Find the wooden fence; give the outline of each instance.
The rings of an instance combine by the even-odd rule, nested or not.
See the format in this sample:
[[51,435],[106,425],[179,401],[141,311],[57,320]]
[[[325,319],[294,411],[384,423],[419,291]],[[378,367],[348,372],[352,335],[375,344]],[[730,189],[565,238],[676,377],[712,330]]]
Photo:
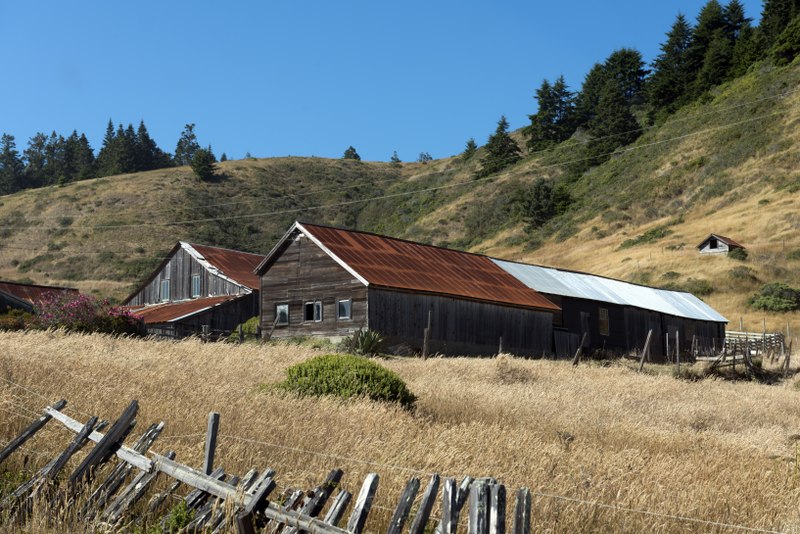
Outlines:
[[[149,426],[131,448],[123,444],[134,428],[138,402],[133,400],[113,425],[94,417],[82,423],[61,413],[67,401],[62,400],[45,409],[43,414],[0,452],[0,464],[50,421],[55,420],[76,434],[63,452],[0,501],[0,509],[11,518],[25,513],[26,505],[38,498],[47,498],[48,492],[56,486],[69,493],[88,495],[86,499],[68,499],[64,501],[80,508],[76,511],[80,520],[104,523],[113,529],[126,529],[132,523],[159,518],[164,502],[182,484],[192,488],[183,499],[186,508],[194,513],[191,523],[183,529],[187,532],[221,532],[233,529],[240,534],[265,530],[271,534],[359,534],[364,530],[379,481],[378,473],[368,474],[351,508],[347,522],[340,527],[353,495],[338,486],[344,472],[333,469],[320,485],[310,490],[288,490],[274,502],[268,498],[277,485],[273,469],[252,470],[241,476],[231,475],[213,465],[219,416],[212,412],[209,416],[203,469],[197,469],[176,462],[172,450],[164,455],[148,452],[165,427],[163,422]],[[465,477],[458,485],[455,479],[433,474],[418,502],[421,479],[414,477],[408,481],[388,525],[387,534],[400,534],[414,511],[408,534],[424,534],[434,528],[435,534],[455,534],[463,508],[467,507],[466,523],[468,534],[506,534],[506,488],[495,479]],[[524,487],[515,493],[510,532],[514,534],[530,534],[531,510],[531,492]],[[159,475],[173,479],[167,490],[153,494],[136,518],[134,505],[142,501]],[[57,483],[69,460],[89,442],[95,443],[79,464],[61,483]],[[440,500],[440,520],[433,525],[431,516],[436,500]],[[163,526],[168,516],[160,517]]]

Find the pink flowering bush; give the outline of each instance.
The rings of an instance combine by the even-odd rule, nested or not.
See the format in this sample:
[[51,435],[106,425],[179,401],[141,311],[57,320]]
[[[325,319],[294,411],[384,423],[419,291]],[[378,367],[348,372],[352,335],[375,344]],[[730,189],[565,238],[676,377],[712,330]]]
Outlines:
[[50,294],[37,304],[35,311],[35,318],[31,326],[35,328],[64,328],[69,331],[80,332],[96,332],[112,334],[143,334],[143,325],[141,319],[123,308],[112,306],[107,299],[100,300],[88,295],[77,294],[66,292]]

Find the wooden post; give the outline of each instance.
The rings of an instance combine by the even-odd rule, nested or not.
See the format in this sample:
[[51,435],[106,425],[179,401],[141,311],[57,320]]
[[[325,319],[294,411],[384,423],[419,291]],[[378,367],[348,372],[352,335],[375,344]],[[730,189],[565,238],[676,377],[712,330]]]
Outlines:
[[573,366],[577,366],[580,361],[583,349],[584,344],[587,338],[588,332],[584,332],[579,345],[572,362]]
[[208,414],[207,432],[205,444],[205,453],[204,457],[203,474],[210,475],[213,470],[213,466],[219,426],[220,414],[212,411]]
[[424,534],[428,520],[432,510],[440,482],[440,478],[438,474],[434,474],[431,479],[423,495],[418,512],[414,519],[410,528],[409,534]]
[[670,355],[669,342],[669,332],[666,332],[665,336],[666,338],[666,357],[668,361],[671,361]]
[[679,330],[676,330],[676,343],[675,350],[676,360],[678,371],[680,371],[680,353],[679,334]]
[[654,330],[650,329],[647,336],[643,350],[641,355],[639,367],[638,372],[642,372],[646,356],[649,355],[650,348],[650,344],[653,331]]
[[335,527],[338,525],[342,518],[349,502],[353,495],[348,492],[341,490],[334,499],[330,507],[323,520],[323,522]]
[[458,512],[456,508],[457,489],[455,483],[455,479],[451,478],[446,478],[444,484],[442,494],[442,511],[441,530],[442,534],[455,534],[458,521]]
[[244,342],[244,333],[243,324],[240,323],[238,326],[238,343],[241,344]]
[[516,498],[513,525],[513,534],[530,534],[531,530],[531,493],[529,489],[525,488],[521,488],[517,493]]
[[427,325],[424,330],[423,345],[422,358],[425,359],[429,356],[429,345],[431,332],[432,316],[432,310],[429,309],[428,314]]
[[501,484],[491,484],[490,489],[489,530],[489,534],[505,534],[506,498],[506,493],[505,486]]
[[503,339],[501,335],[499,338],[499,342],[498,355],[503,353]]
[[[24,444],[29,439],[49,421],[53,418],[51,415],[45,412],[45,414],[35,421],[16,438],[7,444],[0,452],[0,463],[1,463],[18,448]],[[65,407],[67,403],[67,401],[63,399],[55,403],[51,408],[51,409],[59,411]]]
[[378,473],[369,473],[362,486],[349,519],[346,530],[353,534],[360,534],[363,529],[377,489],[379,478]]
[[743,324],[743,319],[740,315],[740,326],[739,331],[742,332],[744,331]]
[[410,512],[420,485],[420,479],[415,477],[409,480],[401,496],[397,507],[394,512],[387,530],[387,534],[402,534],[403,527]]
[[483,481],[473,484],[470,491],[469,501],[468,534],[488,534],[488,497],[487,484]]
[[203,342],[208,342],[210,337],[209,332],[210,334],[210,326],[206,324],[202,325],[201,326],[201,338]]

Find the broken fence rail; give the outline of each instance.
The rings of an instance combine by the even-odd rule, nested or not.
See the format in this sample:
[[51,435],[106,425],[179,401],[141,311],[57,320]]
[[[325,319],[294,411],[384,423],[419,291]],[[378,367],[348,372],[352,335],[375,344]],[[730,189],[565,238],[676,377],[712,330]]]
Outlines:
[[[356,498],[345,527],[340,526],[353,495],[342,488],[334,495],[344,473],[338,469],[332,470],[321,485],[309,491],[289,490],[281,504],[267,499],[276,486],[274,470],[266,469],[260,473],[254,469],[242,477],[229,476],[219,467],[212,471],[219,414],[210,413],[204,466],[201,471],[175,461],[175,453],[171,451],[164,455],[147,452],[163,430],[165,423],[151,425],[131,448],[122,444],[135,425],[138,403],[133,400],[105,435],[99,431],[109,424],[94,417],[84,424],[62,413],[66,401],[62,400],[44,410],[43,414],[0,452],[0,464],[4,460],[51,420],[57,421],[76,434],[75,438],[61,454],[0,502],[0,510],[17,508],[21,500],[35,497],[55,474],[54,468],[61,469],[73,455],[89,442],[95,444],[78,467],[68,477],[68,490],[75,491],[79,485],[97,483],[79,514],[84,520],[96,519],[123,529],[122,521],[149,489],[158,475],[162,474],[175,480],[168,490],[152,497],[146,513],[155,513],[181,483],[193,489],[182,500],[195,515],[187,531],[221,532],[228,526],[243,534],[255,533],[266,527],[269,534],[360,534],[364,529],[378,488],[379,474],[368,473]],[[408,528],[409,534],[424,534],[428,527],[438,491],[441,487],[441,518],[434,530],[436,534],[455,534],[465,505],[468,534],[506,534],[506,489],[493,478],[472,479],[466,476],[458,486],[453,478],[440,479],[439,474],[432,474]],[[410,478],[388,523],[387,534],[401,534],[411,515],[420,487],[419,478]],[[530,534],[531,514],[531,492],[525,487],[516,492],[514,509],[511,515],[510,534]],[[102,481],[91,479],[115,455],[120,461]],[[329,500],[330,504],[323,518],[319,518]],[[138,522],[142,518],[127,518]]]

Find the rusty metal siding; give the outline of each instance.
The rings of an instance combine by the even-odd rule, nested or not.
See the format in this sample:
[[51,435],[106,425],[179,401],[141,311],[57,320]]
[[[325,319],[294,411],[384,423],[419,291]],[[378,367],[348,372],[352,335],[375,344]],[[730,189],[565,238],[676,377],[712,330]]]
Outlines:
[[178,248],[174,255],[165,263],[160,271],[126,303],[133,306],[149,305],[162,302],[160,294],[162,280],[170,279],[170,301],[192,299],[192,275],[196,274],[200,275],[201,285],[201,296],[212,296],[235,295],[245,292],[242,287],[230,281],[215,275],[206,270],[201,264],[182,248]]
[[370,288],[368,299],[370,329],[380,332],[386,339],[388,344],[406,344],[416,351],[420,351],[429,311],[431,312],[431,351],[449,355],[492,355],[497,353],[501,336],[504,352],[527,356],[539,356],[552,354],[552,313],[444,296]]
[[[308,335],[338,336],[347,335],[365,325],[367,314],[367,288],[336,262],[314,243],[305,237],[294,235],[263,275],[261,283],[261,331],[268,332],[274,323],[277,304],[289,304],[289,326],[276,326],[273,334],[274,338]],[[304,321],[304,303],[321,300],[323,307],[322,322]],[[351,319],[337,319],[338,300],[352,299]]]

